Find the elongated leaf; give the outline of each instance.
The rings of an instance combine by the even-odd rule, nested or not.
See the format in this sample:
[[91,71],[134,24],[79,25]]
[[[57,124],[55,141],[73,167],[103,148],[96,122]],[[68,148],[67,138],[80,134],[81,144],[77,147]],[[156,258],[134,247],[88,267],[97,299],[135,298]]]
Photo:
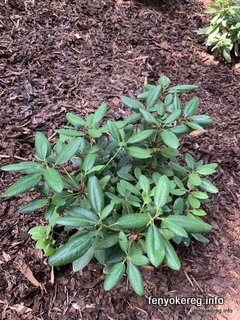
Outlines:
[[138,266],[142,266],[145,265],[149,263],[149,259],[145,256],[140,254],[135,254],[131,256],[131,261],[134,265]]
[[39,163],[30,161],[23,161],[25,162],[21,162],[14,164],[6,165],[1,167],[1,170],[6,171],[23,171],[23,172],[27,171],[31,171],[35,173],[38,171],[42,170],[43,167]]
[[65,226],[76,228],[84,227],[95,223],[91,220],[85,217],[79,216],[64,216],[56,219],[56,224],[59,224]]
[[89,178],[88,183],[88,198],[91,204],[93,211],[99,215],[104,207],[104,197],[103,192],[100,185],[99,180],[94,176],[93,176]]
[[85,173],[87,174],[87,175],[91,173],[99,171],[105,167],[104,165],[98,165],[93,167]]
[[87,154],[87,155],[84,160],[82,166],[82,168],[84,171],[85,172],[89,171],[93,166],[95,162],[96,158],[96,154],[94,153],[90,154]]
[[128,241],[127,237],[124,232],[120,231],[122,232],[119,232],[119,244],[121,249],[125,252],[127,252],[128,248]]
[[198,88],[197,87],[196,85],[179,85],[177,86],[171,87],[168,91],[168,93],[182,93],[194,91]]
[[114,208],[114,204],[110,204],[104,208],[100,214],[100,216],[102,220],[106,219],[113,210]]
[[178,119],[181,114],[181,110],[179,109],[174,111],[163,121],[165,124],[169,124],[173,122],[177,119]]
[[25,176],[10,186],[1,196],[2,197],[11,197],[22,193],[27,191],[36,186],[41,179],[41,175],[39,174],[30,174]]
[[80,207],[76,206],[72,206],[72,207],[67,208],[66,213],[69,215],[76,217],[80,217],[89,219],[93,221],[97,221],[98,219],[97,215],[91,211],[87,209]]
[[82,138],[77,138],[75,139],[74,139],[66,145],[62,151],[57,155],[55,162],[57,164],[63,164],[70,160],[76,153],[78,150],[82,142]]
[[144,293],[144,288],[143,283],[142,276],[138,268],[130,262],[129,262],[127,266],[127,271],[128,279],[130,283],[131,286],[137,295],[142,296]]
[[81,270],[86,266],[87,266],[89,262],[90,262],[93,257],[94,253],[94,248],[92,245],[80,258],[74,261],[73,262],[73,271],[76,272],[80,271]]
[[198,191],[194,191],[190,193],[196,198],[199,199],[208,199],[208,195],[206,193]]
[[152,157],[151,156],[151,152],[148,150],[137,147],[129,147],[127,148],[126,149],[127,153],[134,158],[140,159],[144,159]]
[[189,176],[189,182],[195,186],[199,186],[201,184],[201,180],[200,176],[196,173],[190,173]]
[[53,189],[54,191],[58,193],[62,192],[63,188],[63,181],[60,174],[59,173],[56,169],[48,167],[44,172],[44,176],[45,180],[49,187]]
[[164,176],[161,176],[157,184],[154,196],[154,201],[157,208],[163,207],[168,201],[169,194],[170,190],[170,184],[169,180],[167,176],[163,175]]
[[119,263],[114,264],[110,269],[108,274],[105,279],[104,284],[104,290],[107,291],[108,291],[114,288],[119,282],[122,278],[125,272],[125,266],[123,262],[119,262]]
[[119,130],[115,124],[114,122],[110,121],[107,122],[107,123],[109,131],[112,137],[119,142],[121,141],[121,136],[119,132]]
[[217,166],[217,164],[213,163],[211,164],[206,165],[198,166],[196,172],[202,175],[210,175],[214,173]]
[[81,137],[85,135],[83,132],[77,130],[71,129],[59,129],[54,131],[57,132],[57,133],[65,136],[76,137]]
[[139,184],[142,190],[147,193],[148,192],[150,188],[150,184],[149,180],[146,176],[142,175],[139,178]]
[[136,110],[140,109],[144,109],[144,105],[138,101],[125,96],[120,96],[121,101],[126,105],[132,109]]
[[195,115],[190,117],[192,118],[191,119],[196,123],[202,126],[207,126],[212,124],[213,122],[213,121],[209,116],[203,115]]
[[147,108],[149,108],[153,107],[153,106],[157,101],[161,94],[162,90],[162,86],[160,84],[158,85],[153,89],[152,89],[147,97],[146,104],[147,102]]
[[168,219],[169,218],[167,218],[163,220],[162,227],[167,228],[173,232],[177,235],[183,237],[188,237],[188,235],[184,228],[183,228],[179,225],[173,221]]
[[103,104],[101,104],[99,108],[98,108],[94,114],[93,121],[93,127],[94,127],[98,126],[100,122],[101,122],[105,115],[107,110],[107,106],[104,102]]
[[165,250],[161,234],[155,225],[150,225],[147,232],[146,241],[146,248],[148,257],[151,263],[156,267],[158,267],[162,262],[164,258],[165,254]]
[[141,195],[140,191],[136,188],[138,187],[136,187],[127,181],[123,180],[120,180],[120,183],[122,187],[123,188],[127,191],[129,191],[134,194],[137,195]]
[[117,225],[123,228],[130,229],[140,229],[148,224],[149,220],[149,218],[148,214],[142,213],[138,213],[134,214],[128,214],[124,215],[118,219],[116,225]]
[[201,179],[201,181],[200,188],[208,192],[213,193],[218,193],[218,191],[217,187],[216,187],[210,182],[204,179]]
[[201,220],[193,217],[180,215],[171,215],[166,218],[165,219],[165,220],[172,221],[177,224],[183,228],[188,232],[193,233],[198,233],[207,232],[211,231],[212,228],[210,224],[208,224]]
[[162,130],[160,134],[161,138],[166,145],[174,149],[177,149],[179,146],[179,141],[176,135],[172,132],[168,130]]
[[184,114],[186,117],[194,115],[199,105],[199,99],[197,97],[193,97],[192,99],[187,102],[185,107],[184,110]]
[[174,249],[169,240],[165,239],[163,239],[164,244],[166,252],[165,260],[168,267],[172,269],[177,271],[180,270],[181,266],[181,264],[177,255]]
[[190,154],[186,153],[185,156],[185,160],[188,167],[193,170],[195,166],[195,162],[193,158]]
[[36,132],[35,139],[35,145],[36,155],[39,160],[45,161],[47,156],[49,156],[51,151],[51,145],[47,138],[46,137],[42,132]]
[[40,209],[48,204],[48,199],[42,199],[38,200],[35,200],[27,203],[23,205],[19,208],[19,212],[23,214],[25,214],[33,212]]
[[102,135],[102,131],[99,129],[89,129],[88,132],[89,136],[94,139],[97,138],[98,138]]
[[153,132],[153,130],[144,130],[134,135],[127,140],[127,143],[130,144],[137,143],[145,140],[151,136]]
[[139,110],[143,117],[145,121],[151,124],[159,125],[158,121],[154,118],[155,117],[151,115],[151,113],[146,110],[142,109],[139,109]]
[[85,127],[85,121],[83,119],[76,115],[68,112],[66,115],[66,117],[69,123],[70,123],[75,126],[80,127]]
[[78,234],[74,235],[69,239],[67,243],[63,245],[55,251],[55,253],[50,256],[48,262],[50,266],[58,266],[65,265],[72,262],[76,260],[86,253],[89,248],[91,247],[92,243],[92,237],[90,233],[86,233],[84,234]]

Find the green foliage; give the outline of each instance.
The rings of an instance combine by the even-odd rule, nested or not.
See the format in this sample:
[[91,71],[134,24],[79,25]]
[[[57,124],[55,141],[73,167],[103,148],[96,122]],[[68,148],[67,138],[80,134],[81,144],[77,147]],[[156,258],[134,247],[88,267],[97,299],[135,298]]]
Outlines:
[[210,22],[209,26],[195,31],[199,34],[207,35],[206,46],[211,48],[211,51],[218,57],[223,57],[227,62],[231,62],[232,59],[231,56],[233,53],[236,57],[240,57],[240,4],[238,0],[215,0],[214,4],[210,6],[207,12],[213,16]]
[[[45,226],[38,226],[30,229],[29,233],[36,242],[36,248],[43,250],[51,266],[59,266],[72,263],[74,271],[82,270],[94,257],[109,270],[104,283],[105,291],[112,290],[126,274],[134,291],[139,295],[143,295],[143,283],[140,267],[150,263],[156,268],[163,264],[174,270],[179,270],[181,265],[174,246],[180,243],[189,245],[191,239],[205,243],[209,242],[201,233],[210,231],[212,227],[200,218],[207,213],[199,207],[208,200],[207,192],[215,194],[218,190],[205,176],[215,172],[217,164],[203,164],[203,161],[197,161],[189,154],[185,154],[185,162],[178,163],[178,146],[183,135],[196,129],[200,130],[212,122],[208,116],[195,114],[199,104],[198,98],[194,97],[184,104],[180,99],[182,94],[191,92],[197,88],[192,85],[183,85],[170,87],[170,80],[166,77],[160,77],[157,86],[151,85],[146,86],[147,90],[139,95],[141,102],[127,97],[121,97],[122,102],[133,110],[133,114],[121,121],[107,121],[103,122],[107,108],[103,103],[99,109],[84,120],[68,112],[67,119],[72,125],[56,131],[59,135],[58,141],[53,146],[42,133],[37,133],[35,141],[36,149],[36,162],[27,161],[1,167],[5,171],[22,171],[25,175],[6,190],[1,196],[6,197],[14,196],[34,188],[41,193],[41,197],[22,206],[19,212],[26,214],[46,208],[44,216],[49,223]],[[58,231],[65,233],[65,243],[61,243]]]

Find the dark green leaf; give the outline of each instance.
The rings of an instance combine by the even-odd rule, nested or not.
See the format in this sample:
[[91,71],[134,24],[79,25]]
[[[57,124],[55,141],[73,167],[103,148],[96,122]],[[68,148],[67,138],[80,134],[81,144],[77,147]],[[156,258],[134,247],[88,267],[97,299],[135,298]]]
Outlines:
[[101,104],[99,108],[98,108],[94,114],[93,121],[92,125],[94,126],[98,126],[100,122],[101,122],[105,115],[107,110],[107,106],[104,102],[103,104]]
[[48,203],[48,199],[42,199],[38,200],[35,200],[27,203],[23,205],[19,208],[19,212],[23,214],[30,213],[39,209],[47,205]]
[[180,215],[171,215],[164,219],[171,221],[172,221],[180,226],[190,233],[196,233],[207,232],[211,231],[212,228],[210,224],[208,224],[201,220],[193,217]]
[[183,112],[186,117],[194,115],[199,105],[199,99],[197,97],[193,97],[192,99],[187,102]]
[[87,155],[84,160],[82,166],[82,168],[84,171],[85,172],[89,171],[93,166],[95,162],[96,158],[96,154],[94,153],[90,154],[87,154]]
[[141,255],[136,254],[131,256],[131,261],[134,265],[138,266],[142,266],[147,264],[149,263],[149,259],[145,256],[140,254]]
[[144,294],[144,290],[142,276],[138,268],[130,262],[129,262],[127,267],[127,271],[128,279],[130,283],[131,286],[137,295],[141,296]]
[[194,91],[198,88],[197,87],[196,85],[179,85],[177,86],[171,87],[168,91],[168,93],[182,93]]
[[163,207],[168,201],[170,189],[170,184],[169,180],[167,176],[163,175],[164,176],[161,176],[157,184],[154,196],[154,201],[157,208]]
[[108,274],[105,279],[104,284],[104,290],[107,291],[108,291],[114,288],[119,282],[122,278],[125,272],[125,266],[123,262],[119,262],[119,263],[114,264],[110,269]]
[[149,220],[149,218],[148,214],[142,213],[138,213],[134,214],[128,214],[124,215],[118,219],[116,225],[117,225],[123,228],[130,229],[140,229],[148,224]]
[[85,123],[86,124],[84,120],[78,116],[71,113],[67,113],[66,116],[67,119],[69,123],[70,123],[75,126],[80,127],[85,127]]
[[76,272],[77,272],[83,269],[84,267],[88,265],[88,264],[91,260],[92,259],[94,254],[94,249],[92,245],[80,258],[74,261],[73,262],[73,271]]
[[62,192],[63,188],[63,181],[60,174],[59,173],[56,169],[48,167],[48,168],[45,169],[44,174],[44,178],[49,187],[51,187],[54,191],[58,193]]
[[22,193],[27,191],[36,186],[41,179],[41,175],[39,174],[30,174],[25,176],[10,186],[1,196],[2,197],[11,197]]
[[76,137],[80,137],[84,136],[84,133],[80,131],[72,129],[58,129],[60,130],[55,130],[56,133],[57,131],[57,133],[65,136]]
[[65,226],[71,227],[73,228],[77,228],[84,227],[95,223],[91,220],[85,217],[79,216],[64,216],[56,219],[56,224],[59,224]]
[[137,147],[130,147],[126,148],[126,150],[128,154],[129,155],[135,158],[142,159],[150,158],[151,156],[151,152],[148,150]]
[[163,239],[164,244],[166,252],[165,259],[167,266],[172,269],[177,271],[180,270],[181,266],[181,264],[177,255],[174,249],[169,240],[165,239]]
[[147,102],[147,108],[149,108],[153,107],[153,106],[157,101],[160,96],[162,91],[162,87],[161,85],[157,85],[154,89],[152,89],[147,97],[146,104]]
[[127,252],[128,248],[128,240],[126,235],[122,231],[120,232],[119,233],[119,244],[121,249],[125,252]]
[[147,139],[148,138],[152,135],[153,131],[154,130],[144,130],[137,133],[128,139],[127,142],[129,144],[137,143]]
[[34,173],[35,173],[42,170],[43,167],[39,163],[30,161],[23,161],[25,162],[21,162],[14,164],[6,165],[1,167],[1,170],[6,171],[24,171],[22,172],[28,171]]
[[177,235],[183,237],[188,237],[188,235],[186,231],[178,224],[173,221],[167,217],[168,218],[164,218],[163,221],[162,226],[163,228],[167,228],[173,232]]
[[147,254],[150,261],[155,267],[157,267],[161,264],[163,260],[165,255],[165,251],[161,234],[155,225],[150,225],[147,232],[146,240],[146,244]]
[[172,132],[168,130],[163,130],[162,132],[161,130],[160,136],[161,134],[161,138],[166,145],[174,149],[177,149],[179,146],[179,141],[176,135]]
[[99,181],[95,176],[91,176],[88,181],[88,198],[91,204],[93,211],[99,215],[100,215],[100,213],[104,207],[104,197],[103,192],[100,185]]
[[78,150],[82,142],[82,138],[77,138],[75,139],[74,139],[66,145],[62,151],[57,155],[55,162],[57,164],[63,164],[70,160],[76,153]]
[[121,101],[126,105],[131,108],[135,110],[142,109],[144,109],[144,105],[138,101],[125,96],[120,96]]
[[150,188],[150,184],[149,180],[146,176],[142,175],[139,178],[139,184],[142,190],[147,193],[148,192]]
[[216,187],[210,182],[204,179],[201,179],[201,181],[200,188],[208,192],[213,193],[217,193],[218,191],[217,187]]
[[76,234],[71,237],[66,244],[63,245],[55,251],[55,253],[50,256],[48,262],[50,266],[58,266],[65,265],[74,261],[78,259],[87,252],[87,250],[91,247],[92,243],[92,237],[90,233],[87,233],[83,234]]
[[45,161],[47,156],[49,156],[51,151],[51,145],[47,138],[46,137],[42,132],[36,132],[35,139],[35,145],[36,155],[39,160]]
[[177,119],[178,119],[181,114],[181,110],[179,109],[174,111],[163,121],[165,124],[169,124],[173,122]]
[[119,130],[115,124],[114,122],[110,121],[107,122],[107,123],[109,131],[112,137],[119,142],[121,141],[121,137],[119,131]]
[[159,125],[158,121],[154,118],[155,117],[151,115],[151,113],[146,110],[142,109],[139,110],[143,117],[145,121],[151,124]]

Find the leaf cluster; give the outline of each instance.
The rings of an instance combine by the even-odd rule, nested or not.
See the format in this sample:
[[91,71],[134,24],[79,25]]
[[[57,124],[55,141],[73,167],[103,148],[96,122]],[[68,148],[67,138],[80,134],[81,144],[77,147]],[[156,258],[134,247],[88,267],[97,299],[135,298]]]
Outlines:
[[218,57],[223,57],[227,62],[231,62],[232,58],[231,56],[233,53],[236,57],[240,57],[240,5],[238,0],[215,0],[214,4],[209,6],[207,13],[211,14],[212,16],[209,26],[196,30],[197,34],[202,34],[207,36],[206,43],[205,41],[207,47],[211,48],[211,51]]
[[[181,264],[174,246],[181,243],[188,245],[192,239],[205,243],[209,242],[202,234],[211,230],[211,226],[201,219],[206,213],[200,206],[209,199],[208,193],[217,193],[217,189],[205,176],[214,174],[217,164],[204,164],[202,160],[196,162],[190,154],[186,154],[182,163],[178,162],[180,139],[183,135],[194,130],[200,130],[213,122],[207,115],[195,115],[199,104],[198,98],[194,96],[184,104],[180,97],[197,89],[194,85],[170,86],[170,80],[162,75],[156,85],[146,85],[145,91],[139,94],[138,101],[122,95],[121,100],[124,105],[132,109],[133,113],[121,121],[105,121],[107,106],[103,104],[93,113],[83,119],[71,113],[67,113],[66,117],[70,125],[57,130],[59,137],[52,145],[43,133],[37,131],[35,139],[36,161],[26,161],[1,167],[5,171],[20,171],[25,175],[8,188],[1,196],[11,197],[35,188],[41,197],[25,204],[20,209],[21,214],[29,214],[43,208],[48,225],[31,228],[29,233],[36,242],[36,249],[42,249],[51,266],[60,266],[71,263],[74,271],[82,270],[94,257],[101,264],[107,267],[108,273],[104,282],[104,288],[108,291],[115,287],[126,273],[133,290],[139,295],[143,295],[143,283],[140,267],[149,264],[158,267],[163,264],[174,270],[180,270]],[[69,240],[59,244],[56,228],[67,234]]]

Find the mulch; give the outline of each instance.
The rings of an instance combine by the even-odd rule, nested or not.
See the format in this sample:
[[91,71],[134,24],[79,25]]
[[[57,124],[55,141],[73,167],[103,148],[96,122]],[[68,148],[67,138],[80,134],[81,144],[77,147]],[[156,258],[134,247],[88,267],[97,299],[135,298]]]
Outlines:
[[[27,234],[28,228],[45,222],[41,215],[21,216],[16,209],[25,201],[31,199],[31,194],[0,201],[0,236],[2,253],[0,257],[0,305],[1,319],[55,319],[67,320],[84,319],[135,319],[139,320],[212,319],[240,319],[240,262],[239,236],[240,232],[239,189],[240,177],[239,115],[240,101],[239,86],[240,65],[216,61],[204,48],[203,40],[192,31],[206,24],[207,18],[203,12],[205,3],[193,0],[138,1],[108,0],[71,0],[67,1],[47,0],[42,1],[26,0],[8,0],[0,2],[0,140],[0,165],[33,158],[34,137],[35,131],[44,131],[50,138],[56,128],[65,123],[65,112],[70,111],[82,116],[92,112],[103,100],[109,104],[108,118],[121,119],[128,111],[117,98],[123,94],[133,97],[142,90],[145,81],[154,82],[163,74],[171,78],[174,84],[198,84],[197,94],[201,103],[200,111],[214,118],[214,125],[201,135],[191,135],[183,140],[182,149],[205,161],[219,163],[218,172],[211,178],[220,191],[207,206],[208,214],[206,220],[213,225],[214,229],[209,236],[210,243],[206,245],[193,242],[189,248],[180,247],[178,251],[183,266],[180,272],[175,272],[163,267],[156,269],[143,268],[145,287],[145,297],[137,297],[128,286],[126,280],[111,292],[105,293],[102,286],[102,267],[93,262],[81,272],[73,274],[69,266],[51,272],[43,255],[34,249],[34,245]],[[148,304],[148,297],[173,297],[177,295],[188,297],[220,296],[225,298],[224,306],[216,306],[218,313],[204,312],[203,307],[183,306],[158,306]],[[0,172],[0,186],[1,192],[20,176]]]

